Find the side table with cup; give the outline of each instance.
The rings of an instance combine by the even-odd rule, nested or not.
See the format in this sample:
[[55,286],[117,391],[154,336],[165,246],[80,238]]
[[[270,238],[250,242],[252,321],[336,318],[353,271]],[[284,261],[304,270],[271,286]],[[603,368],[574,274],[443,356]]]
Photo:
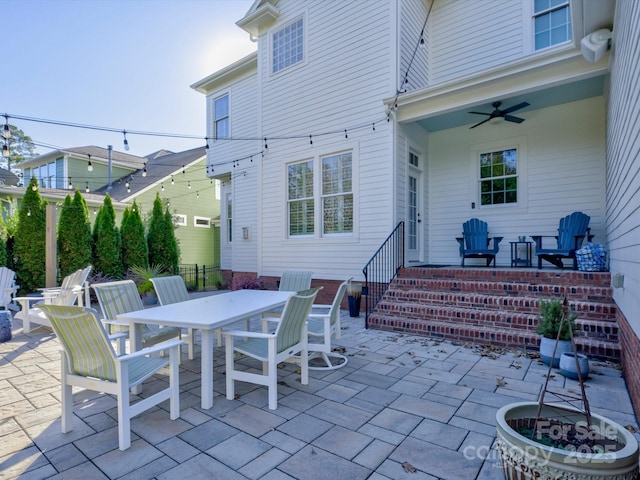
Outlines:
[[520,266],[525,267],[532,267],[532,246],[533,242],[526,240],[526,236],[519,236],[518,241],[510,242],[511,250],[511,267],[516,267]]

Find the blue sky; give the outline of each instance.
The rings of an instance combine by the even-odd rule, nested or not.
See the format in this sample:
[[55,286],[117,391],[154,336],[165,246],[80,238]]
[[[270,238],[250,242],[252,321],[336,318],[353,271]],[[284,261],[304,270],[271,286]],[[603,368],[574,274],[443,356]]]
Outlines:
[[[191,89],[190,85],[254,51],[256,47],[249,39],[249,34],[234,25],[249,9],[254,0],[0,0],[0,30],[5,47],[0,75],[0,116],[5,114],[130,130],[206,136],[205,96]],[[93,145],[105,147],[110,143],[116,151],[124,151],[122,134],[57,126],[10,118],[11,123],[21,129],[37,143],[47,144],[53,148],[38,147],[37,153],[42,154],[54,148]],[[128,134],[129,153],[142,156],[162,148],[179,151],[205,145],[203,141]]]

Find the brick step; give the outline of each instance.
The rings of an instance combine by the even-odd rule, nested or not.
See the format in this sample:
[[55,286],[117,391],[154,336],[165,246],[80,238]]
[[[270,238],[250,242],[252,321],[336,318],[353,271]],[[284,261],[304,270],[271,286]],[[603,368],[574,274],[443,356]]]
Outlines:
[[[384,296],[383,301],[389,304],[394,303],[402,307],[409,305],[447,306],[456,306],[461,308],[496,310],[525,314],[538,315],[540,304],[546,298],[534,297],[515,297],[500,295],[489,295],[478,293],[456,292],[441,292],[418,289],[400,290],[394,285]],[[611,303],[580,301],[568,301],[568,308],[583,318],[607,321],[615,321],[617,310],[615,304]]]
[[[390,331],[398,331],[431,337],[493,346],[531,350],[538,350],[540,335],[528,330],[507,328],[496,329],[488,326],[453,323],[444,321],[417,319],[408,319],[385,315],[377,312],[369,316],[369,325],[373,328]],[[580,336],[575,338],[578,351],[594,358],[619,361],[620,355],[620,346],[618,342]]]
[[419,292],[423,291],[436,292],[458,292],[516,297],[548,298],[555,297],[566,297],[570,300],[577,300],[609,303],[613,301],[611,287],[566,284],[562,285],[547,283],[537,283],[533,284],[520,282],[478,280],[462,280],[453,278],[409,278],[399,277],[394,280],[392,287],[394,291],[414,291]]
[[584,285],[605,288],[611,288],[611,277],[609,272],[584,272],[568,270],[546,269],[541,270],[535,269],[516,269],[502,268],[498,269],[486,268],[462,268],[458,267],[436,268],[409,267],[400,270],[399,277],[403,278],[426,279],[451,279],[461,281],[485,281],[528,284],[532,285],[541,284],[565,286],[567,285],[580,286]]
[[[374,315],[393,317],[410,322],[423,321],[447,322],[453,325],[481,326],[498,330],[503,329],[521,330],[535,332],[538,324],[538,314],[517,312],[493,309],[464,308],[457,305],[434,305],[401,303],[389,302],[384,298],[377,306]],[[614,318],[585,318],[581,316],[576,319],[576,324],[579,330],[589,337],[611,341],[618,341],[618,325]]]

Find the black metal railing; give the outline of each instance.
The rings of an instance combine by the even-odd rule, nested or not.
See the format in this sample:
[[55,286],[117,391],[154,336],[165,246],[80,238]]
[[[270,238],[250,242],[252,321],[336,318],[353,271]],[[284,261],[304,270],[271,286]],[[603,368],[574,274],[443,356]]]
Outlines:
[[211,265],[183,264],[179,266],[179,274],[184,280],[186,286],[189,291],[202,291],[219,287],[222,283],[222,278],[220,266]]
[[369,316],[389,286],[391,282],[397,275],[399,269],[404,267],[405,256],[404,239],[404,223],[402,220],[395,228],[368,262],[362,270],[364,275],[365,281],[363,289],[363,296],[365,296],[365,327],[368,327],[368,320]]

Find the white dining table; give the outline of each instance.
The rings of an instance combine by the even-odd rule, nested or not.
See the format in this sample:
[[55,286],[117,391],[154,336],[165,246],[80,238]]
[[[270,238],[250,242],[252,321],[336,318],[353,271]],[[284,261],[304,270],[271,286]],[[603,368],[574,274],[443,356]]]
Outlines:
[[157,325],[196,329],[201,331],[201,407],[208,410],[213,404],[213,366],[215,330],[283,306],[291,295],[296,292],[261,290],[238,290],[230,292],[208,296],[177,303],[149,308],[117,315],[117,321],[129,323],[130,346],[133,351],[141,349],[142,324]]

